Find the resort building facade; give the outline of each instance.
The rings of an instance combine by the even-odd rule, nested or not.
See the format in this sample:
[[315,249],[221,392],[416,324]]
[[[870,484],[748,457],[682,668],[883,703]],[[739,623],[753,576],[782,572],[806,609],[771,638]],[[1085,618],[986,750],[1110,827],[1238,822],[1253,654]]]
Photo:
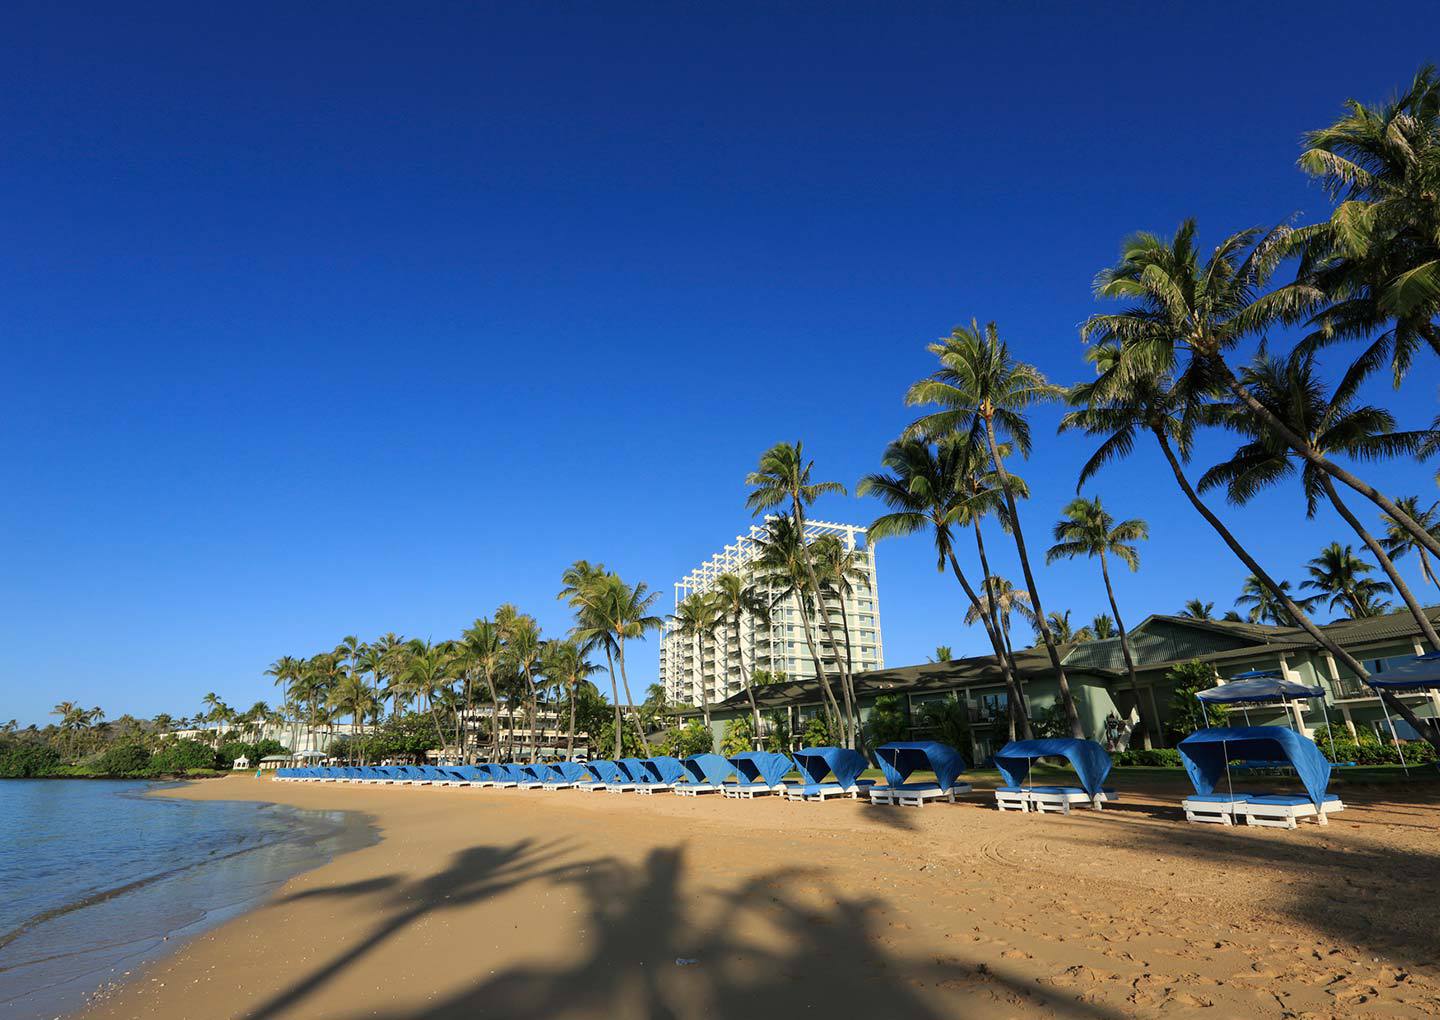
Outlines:
[[[1401,741],[1419,737],[1399,717],[1389,719],[1375,693],[1299,628],[1155,615],[1143,620],[1129,635],[1136,662],[1136,684],[1130,684],[1118,638],[1061,646],[1062,661],[1086,736],[1114,748],[1128,746],[1144,706],[1146,718],[1159,722],[1154,746],[1166,746],[1177,699],[1173,669],[1194,660],[1206,665],[1215,684],[1251,670],[1278,670],[1284,678],[1324,689],[1326,698],[1296,703],[1298,711],[1275,707],[1232,708],[1232,719],[1256,724],[1293,725],[1307,733],[1328,721],[1339,735],[1369,733],[1388,743],[1392,723]],[[966,733],[962,750],[971,762],[985,762],[1008,740],[1008,694],[994,656],[977,657],[855,674],[862,719],[867,719],[880,698],[893,698],[909,722],[908,738],[943,738],[927,726],[922,706],[931,701],[955,702]],[[1431,651],[1408,611],[1383,616],[1330,623],[1324,629],[1373,674]],[[799,679],[755,690],[761,713],[772,721],[765,729],[785,728],[796,740],[809,719],[823,713],[818,685],[813,679]],[[1044,647],[1016,652],[1020,686],[1031,720],[1041,719],[1059,703],[1058,682]],[[717,743],[729,721],[749,714],[748,702],[742,693],[711,709]],[[1421,719],[1440,718],[1440,693],[1418,692],[1399,694]],[[1440,626],[1440,607],[1430,607],[1425,612]]]
[[[762,670],[794,680],[814,679],[814,663],[807,645],[799,598],[760,577],[755,564],[766,527],[755,525],[674,584],[676,608],[689,596],[710,594],[721,575],[734,574],[756,587],[757,592],[771,608],[768,621],[745,613],[740,622],[738,644],[732,623],[724,620],[712,635],[685,634],[672,619],[667,621],[660,646],[659,680],[670,703],[686,707],[720,703],[744,690],[744,670]],[[867,543],[865,527],[812,520],[804,527],[807,542],[828,534],[837,538],[846,550],[855,552],[857,571],[849,592],[825,597],[823,610],[828,616],[836,642],[830,643],[814,606],[807,607],[826,671],[834,673],[843,658],[855,673],[883,669],[884,660],[874,546]]]

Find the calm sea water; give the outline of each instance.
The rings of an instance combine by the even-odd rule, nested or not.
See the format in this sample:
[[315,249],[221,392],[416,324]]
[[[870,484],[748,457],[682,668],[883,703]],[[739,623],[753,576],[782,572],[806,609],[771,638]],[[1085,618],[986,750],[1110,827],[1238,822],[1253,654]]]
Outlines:
[[247,802],[197,802],[143,796],[157,784],[125,781],[0,780],[0,1016],[13,1020],[52,1018],[79,1007],[98,986],[128,977],[143,961],[254,905],[288,877],[324,862],[333,854],[374,839],[366,827],[338,812],[315,812]]

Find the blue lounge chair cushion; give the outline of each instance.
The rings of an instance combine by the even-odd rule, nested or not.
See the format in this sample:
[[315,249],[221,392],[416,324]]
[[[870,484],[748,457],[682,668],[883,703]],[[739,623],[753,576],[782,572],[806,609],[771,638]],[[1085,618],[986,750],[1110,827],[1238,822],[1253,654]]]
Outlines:
[[1014,794],[1023,793],[1024,789],[1018,786],[1006,785],[995,788],[999,792]]
[[[1268,805],[1283,805],[1292,806],[1313,803],[1309,797],[1294,795],[1264,795],[1250,797],[1250,803]],[[1326,794],[1322,800],[1327,801],[1339,801],[1339,796],[1334,794]]]
[[1254,795],[1243,793],[1234,794],[1213,794],[1203,795],[1197,794],[1188,796],[1184,799],[1192,802],[1219,803],[1244,802],[1251,800]]

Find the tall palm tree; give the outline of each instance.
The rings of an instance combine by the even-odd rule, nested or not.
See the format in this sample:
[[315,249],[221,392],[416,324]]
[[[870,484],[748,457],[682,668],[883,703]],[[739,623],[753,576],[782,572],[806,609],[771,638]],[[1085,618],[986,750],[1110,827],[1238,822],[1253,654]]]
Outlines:
[[504,640],[507,653],[523,677],[521,692],[527,715],[531,738],[531,762],[539,760],[541,735],[537,727],[537,707],[535,673],[541,659],[542,647],[540,627],[533,617],[519,612],[507,603],[496,610],[496,620]]
[[574,750],[578,690],[581,686],[590,684],[589,677],[600,670],[599,666],[589,662],[579,641],[573,637],[547,641],[542,666],[545,675],[557,686],[564,690],[569,714],[567,729],[566,760],[573,758]]
[[[751,488],[745,505],[757,516],[772,508],[788,506],[801,546],[807,546],[805,508],[824,494],[846,494],[845,487],[836,481],[812,481],[814,462],[806,459],[801,441],[792,444],[778,443],[762,454],[757,469],[746,477],[745,484]],[[808,590],[815,598],[818,618],[830,649],[835,655],[843,692],[850,689],[849,670],[840,653],[841,642],[837,639],[812,556],[807,553],[802,559]],[[846,746],[853,746],[858,723],[847,714],[841,717]],[[830,688],[822,660],[816,659],[816,666],[820,673],[822,687]]]
[[[1263,623],[1278,626],[1297,626],[1296,622],[1286,609],[1281,599],[1277,598],[1256,576],[1250,575],[1243,584],[1240,595],[1235,599],[1235,605],[1247,608],[1246,620],[1251,623]],[[1278,580],[1277,585],[1280,592],[1308,612],[1312,610],[1318,600],[1314,598],[1303,598],[1293,593],[1291,583],[1287,580]]]
[[1061,518],[1054,527],[1053,536],[1056,543],[1047,551],[1047,563],[1083,556],[1098,559],[1112,615],[1118,626],[1121,647],[1129,681],[1137,702],[1143,747],[1149,750],[1153,740],[1160,737],[1159,729],[1147,715],[1138,681],[1133,652],[1118,605],[1108,567],[1108,557],[1113,556],[1134,572],[1138,570],[1140,556],[1136,544],[1149,538],[1146,521],[1137,518],[1116,522],[1097,496],[1092,499],[1077,497],[1063,509]]
[[[585,560],[578,560],[562,573],[562,587],[556,598],[567,602],[575,612],[575,623],[572,633],[587,653],[598,647],[604,650],[611,682],[614,713],[613,729],[615,745],[614,755],[617,759],[623,755],[623,716],[614,656],[617,645],[611,623],[608,605],[614,594],[614,587],[609,580],[610,575],[602,564],[592,564]],[[644,740],[644,726],[637,720],[636,724]],[[632,714],[636,707],[631,703]]]
[[787,515],[768,518],[763,534],[757,541],[756,569],[765,585],[773,592],[772,608],[793,596],[799,612],[804,635],[815,670],[823,707],[830,729],[848,744],[850,727],[842,712],[817,642],[813,622],[815,590],[810,587],[814,571],[814,564],[809,548],[793,518]]
[[[1185,386],[1173,386],[1166,370],[1138,366],[1123,364],[1130,354],[1118,344],[1106,342],[1093,346],[1086,354],[1098,370],[1096,380],[1073,387],[1066,398],[1074,409],[1063,417],[1060,431],[1077,430],[1102,438],[1099,446],[1083,466],[1080,477],[1081,485],[1107,464],[1127,457],[1133,450],[1136,438],[1147,433],[1155,439],[1179,487],[1197,512],[1312,640],[1363,680],[1370,674],[1363,664],[1311,620],[1308,615],[1261,566],[1200,497],[1184,472],[1181,459],[1188,460],[1194,427],[1207,421],[1207,407],[1198,399],[1203,389],[1193,381]],[[1386,692],[1378,692],[1385,703],[1440,751],[1440,733],[1421,721],[1403,701]]]
[[1089,627],[1096,640],[1107,640],[1117,636],[1117,626],[1115,620],[1107,614],[1102,613],[1096,615],[1092,620]]
[[842,672],[842,682],[847,712],[854,721],[852,725],[852,741],[863,750],[863,730],[859,722],[859,702],[854,683],[851,635],[849,625],[848,600],[858,586],[868,587],[869,581],[868,564],[864,554],[857,549],[848,547],[837,536],[826,534],[818,537],[811,545],[812,558],[821,587],[823,599],[833,597],[840,611],[842,636],[844,643],[844,668]]
[[1030,428],[1023,411],[1035,404],[1059,398],[1064,390],[1049,383],[1036,367],[1014,360],[992,321],[982,329],[976,319],[969,326],[956,329],[949,337],[930,345],[929,350],[939,359],[940,367],[933,375],[912,385],[905,398],[908,405],[937,405],[942,409],[922,416],[906,432],[935,440],[950,437],[983,437],[1003,494],[1009,524],[1036,619],[1038,631],[1050,657],[1071,734],[1078,739],[1084,736],[1074,698],[1039,596],[1003,452],[1000,447],[1002,434],[1024,458],[1031,450]]
[[700,593],[692,593],[679,602],[669,620],[671,630],[688,639],[697,664],[697,671],[701,679],[699,686],[701,708],[707,731],[711,728],[710,704],[704,676],[703,664],[705,641],[713,636],[722,619],[719,606],[716,601]]
[[[292,686],[299,681],[302,670],[302,661],[295,657],[286,655],[278,658],[264,671],[264,675],[272,677],[275,686],[281,686],[284,704],[289,705],[292,699]],[[292,748],[299,738],[297,731],[291,741]]]
[[1202,262],[1195,245],[1196,226],[1194,220],[1184,220],[1171,240],[1140,232],[1125,240],[1120,261],[1096,276],[1096,297],[1134,302],[1122,312],[1092,315],[1082,327],[1082,338],[1119,344],[1125,354],[1116,367],[1120,384],[1174,376],[1175,385],[1188,395],[1227,391],[1279,439],[1311,465],[1371,500],[1439,556],[1440,541],[1428,535],[1387,496],[1312,446],[1252,393],[1226,362],[1226,357],[1244,337],[1255,335],[1277,321],[1296,318],[1319,304],[1324,295],[1304,280],[1268,293],[1262,293],[1295,241],[1290,230],[1244,230],[1229,236]]
[[[891,511],[875,519],[867,530],[867,540],[874,541],[931,530],[935,548],[937,573],[949,567],[970,604],[975,619],[982,623],[1002,673],[1013,711],[1023,712],[1023,702],[993,614],[979,611],[981,599],[965,573],[956,554],[953,529],[968,522],[973,526],[982,554],[982,570],[990,576],[983,562],[983,540],[979,535],[980,519],[994,504],[985,498],[995,490],[978,488],[971,476],[975,463],[975,445],[949,439],[934,447],[919,439],[900,439],[888,445],[881,459],[886,471],[865,476],[856,487],[857,496],[877,496]],[[1027,740],[1031,735],[1027,717],[1020,720],[1020,727]]]
[[[1430,431],[1396,432],[1394,415],[1379,407],[1355,405],[1356,377],[1350,376],[1331,394],[1316,372],[1312,355],[1298,352],[1283,360],[1261,355],[1242,374],[1244,384],[1264,406],[1318,452],[1365,460],[1414,454],[1436,434]],[[1231,502],[1242,505],[1262,489],[1295,473],[1297,459],[1290,447],[1242,405],[1234,402],[1222,410],[1226,425],[1251,438],[1230,459],[1208,470],[1200,480],[1200,491],[1224,484]],[[1321,500],[1326,499],[1359,536],[1406,605],[1425,639],[1440,648],[1440,635],[1381,545],[1344,501],[1330,476],[1310,463],[1300,459],[1298,468],[1309,516],[1313,516]]]
[[1350,618],[1357,619],[1375,615],[1385,604],[1377,604],[1378,598],[1392,590],[1389,584],[1364,576],[1374,571],[1374,566],[1356,556],[1351,545],[1332,542],[1307,564],[1308,579],[1300,587],[1316,591],[1328,600],[1329,608],[1333,611],[1339,608],[1346,609]]
[[442,691],[448,687],[450,680],[448,674],[449,658],[444,648],[434,644],[429,640],[412,639],[410,643],[411,650],[403,680],[411,697],[416,699],[431,718],[439,741],[436,749],[443,750],[447,742],[437,709]]
[[[1067,609],[1063,611],[1052,611],[1048,613],[1046,621],[1057,643],[1062,645],[1071,643],[1077,640],[1077,634],[1071,621],[1072,611]],[[1036,631],[1037,641],[1039,638],[1039,631],[1037,626]]]
[[[1413,536],[1392,519],[1385,518],[1386,536],[1380,541],[1385,551],[1393,562],[1413,549],[1419,560],[1422,577],[1431,584],[1440,587],[1436,572],[1430,562],[1427,549],[1414,540]],[[1418,497],[1410,496],[1397,500],[1404,512],[1431,534],[1440,537],[1440,502],[1433,503],[1427,508],[1422,508]]]
[[[644,581],[631,586],[614,573],[607,575],[606,584],[608,594],[604,601],[607,623],[614,640],[615,654],[626,699],[635,711],[626,668],[626,641],[644,640],[647,633],[663,629],[663,619],[652,611],[660,593],[650,591]],[[650,756],[650,749],[643,726],[638,726],[640,740],[646,756]]]
[[[1014,665],[1014,653],[1010,636],[1012,614],[1033,624],[1035,615],[1031,607],[1028,592],[1015,588],[1012,582],[1002,577],[986,576],[980,603],[966,611],[965,624],[972,624],[982,617],[989,616],[996,620],[1002,643],[1002,662],[1008,661],[1013,675],[1019,677]],[[1021,733],[1028,740],[1033,733],[1028,712],[1023,704],[1014,705],[1015,699],[1024,699],[1018,684],[1007,690],[1007,717],[1010,739],[1015,741],[1019,727],[1023,726]]]
[[1299,167],[1320,179],[1330,196],[1339,202],[1328,221],[1300,231],[1305,253],[1299,274],[1327,297],[1325,307],[1312,321],[1315,344],[1350,339],[1368,342],[1351,374],[1367,374],[1389,361],[1395,386],[1399,387],[1417,352],[1426,347],[1440,355],[1440,189],[1440,79],[1432,65],[1422,67],[1409,88],[1390,102],[1374,107],[1349,99],[1345,114],[1330,126],[1307,134]]
[[[363,741],[365,720],[378,704],[374,691],[361,672],[350,671],[340,681],[331,693],[330,697],[333,707],[351,716],[353,727],[356,735],[361,738],[359,745],[363,750]],[[364,763],[362,749],[360,763]]]
[[461,640],[469,667],[484,680],[492,708],[491,723],[491,761],[498,761],[500,757],[500,700],[497,684],[497,678],[501,668],[504,651],[499,628],[489,618],[481,617],[462,633]]
[[724,573],[714,581],[713,592],[717,610],[726,623],[730,638],[734,641],[736,661],[751,711],[753,736],[756,751],[762,748],[760,715],[754,694],[752,674],[745,661],[743,633],[743,623],[748,617],[753,625],[768,624],[770,620],[770,606],[754,585],[735,573]]

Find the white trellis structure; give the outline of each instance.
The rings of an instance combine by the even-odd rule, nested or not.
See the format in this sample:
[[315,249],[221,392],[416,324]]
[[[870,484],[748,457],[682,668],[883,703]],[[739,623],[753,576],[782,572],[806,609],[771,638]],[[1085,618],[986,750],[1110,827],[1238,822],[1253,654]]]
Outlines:
[[[866,542],[865,527],[822,521],[807,521],[804,535],[807,543],[825,535],[836,536],[847,550],[859,550],[863,580],[856,582],[842,613],[838,598],[825,599],[839,648],[828,645],[818,619],[814,620],[817,643],[829,669],[838,664],[838,656],[846,654],[844,631],[849,631],[848,659],[855,672],[884,668],[874,548]],[[734,634],[722,627],[713,639],[681,634],[668,622],[660,646],[660,680],[671,703],[690,706],[700,705],[702,689],[712,705],[744,689],[740,662],[735,655]],[[797,598],[791,594],[774,606],[769,624],[746,615],[741,622],[740,639],[745,667],[783,673],[792,678],[813,677],[816,671],[805,640]],[[688,596],[710,592],[720,576],[730,573],[755,582],[754,565],[765,530],[764,523],[751,526],[746,532],[674,584],[676,606]],[[761,591],[771,602],[780,592],[762,587]]]

